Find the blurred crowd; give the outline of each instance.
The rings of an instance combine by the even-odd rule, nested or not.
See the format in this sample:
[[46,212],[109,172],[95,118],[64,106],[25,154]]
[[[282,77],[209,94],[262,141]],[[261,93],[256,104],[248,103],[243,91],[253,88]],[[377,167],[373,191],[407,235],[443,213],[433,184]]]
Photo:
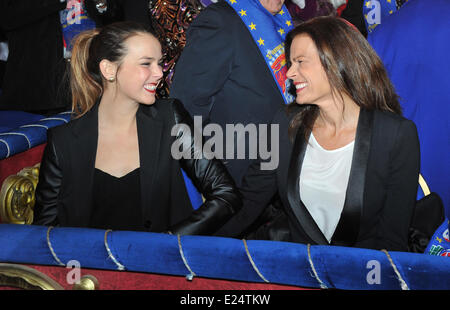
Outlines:
[[[71,40],[82,31],[120,21],[135,21],[150,25],[156,30],[163,45],[165,60],[163,71],[165,76],[164,82],[158,90],[159,97],[167,97],[175,63],[181,53],[185,43],[185,32],[194,18],[204,8],[218,0],[135,0],[131,1],[121,0],[46,0],[38,1],[16,0],[0,0],[0,110],[17,110],[46,115],[50,115],[66,110],[70,110],[70,91],[68,85],[67,62],[70,58]],[[363,0],[289,0],[285,3],[295,24],[302,22],[317,16],[340,16],[348,20],[364,34],[368,35],[362,14]]]

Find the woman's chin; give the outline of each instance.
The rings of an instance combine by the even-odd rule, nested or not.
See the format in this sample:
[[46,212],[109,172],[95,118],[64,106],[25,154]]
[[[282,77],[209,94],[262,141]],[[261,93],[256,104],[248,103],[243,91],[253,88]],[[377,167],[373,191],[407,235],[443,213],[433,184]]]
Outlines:
[[141,104],[146,105],[153,105],[155,103],[156,99],[157,98],[148,98],[148,99],[140,101]]
[[308,103],[304,100],[298,99],[297,97],[296,102],[298,105],[304,105]]

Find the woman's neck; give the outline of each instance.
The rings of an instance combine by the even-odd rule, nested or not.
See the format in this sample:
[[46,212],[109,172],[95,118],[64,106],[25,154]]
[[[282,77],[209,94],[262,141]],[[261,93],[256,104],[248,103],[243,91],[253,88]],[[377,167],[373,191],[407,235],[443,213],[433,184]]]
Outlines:
[[139,104],[134,102],[126,102],[126,101],[111,95],[107,92],[105,92],[100,102],[99,107],[98,117],[99,121],[99,129],[106,129],[115,131],[126,132],[131,129],[135,128],[136,118],[136,113],[139,107]]
[[324,127],[337,133],[338,133],[344,130],[352,129],[356,129],[358,121],[360,108],[349,96],[343,95],[343,101],[340,97],[339,99],[335,98],[335,101],[325,106],[320,107],[320,111],[314,127]]

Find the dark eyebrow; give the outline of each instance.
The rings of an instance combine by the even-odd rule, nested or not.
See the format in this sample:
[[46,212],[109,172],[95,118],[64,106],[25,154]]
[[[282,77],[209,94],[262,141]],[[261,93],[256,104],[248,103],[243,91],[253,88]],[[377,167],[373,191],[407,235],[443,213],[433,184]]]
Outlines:
[[296,61],[300,58],[305,58],[305,56],[301,55],[297,55],[299,56],[296,56],[291,60]]

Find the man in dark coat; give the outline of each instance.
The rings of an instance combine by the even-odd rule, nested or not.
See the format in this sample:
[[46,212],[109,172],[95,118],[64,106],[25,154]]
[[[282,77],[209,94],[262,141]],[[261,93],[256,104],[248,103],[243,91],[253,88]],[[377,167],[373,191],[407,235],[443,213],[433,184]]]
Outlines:
[[[259,136],[259,124],[269,124],[276,111],[287,102],[286,96],[287,90],[285,74],[286,70],[284,54],[284,36],[293,26],[289,13],[282,0],[252,0],[244,1],[227,0],[211,4],[196,17],[188,30],[186,45],[176,66],[174,76],[170,90],[170,97],[179,98],[191,115],[202,117],[202,125],[213,124],[219,125],[223,133],[223,162],[239,187],[252,158],[249,153],[249,140],[256,137],[248,133],[247,138],[231,137],[231,143],[227,143],[227,125],[241,124],[248,129],[247,125],[256,127]],[[245,146],[245,155],[243,159],[238,158],[238,148]],[[271,38],[273,43],[269,44]]]

